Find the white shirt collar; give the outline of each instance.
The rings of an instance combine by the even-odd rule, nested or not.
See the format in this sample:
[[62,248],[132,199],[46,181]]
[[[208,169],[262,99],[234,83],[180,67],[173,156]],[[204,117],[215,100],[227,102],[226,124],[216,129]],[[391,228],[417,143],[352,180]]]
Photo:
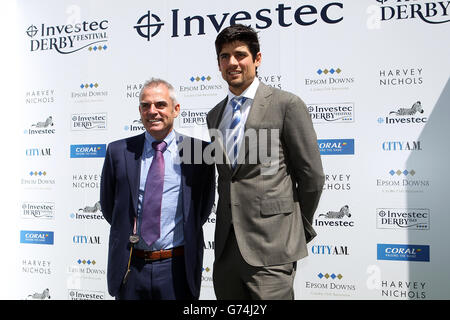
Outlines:
[[[249,87],[243,91],[243,93],[239,96],[244,97],[245,97],[248,99],[252,99],[253,101],[256,94],[257,89],[259,85],[259,79],[255,76],[254,80],[253,81]],[[236,96],[237,95],[233,94],[229,89],[228,91],[228,101],[232,101],[230,100]]]

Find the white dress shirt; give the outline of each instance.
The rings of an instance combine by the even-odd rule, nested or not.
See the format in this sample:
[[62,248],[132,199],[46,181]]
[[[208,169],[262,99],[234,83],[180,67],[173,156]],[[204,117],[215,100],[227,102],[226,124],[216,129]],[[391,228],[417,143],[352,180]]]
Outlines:
[[[253,103],[256,92],[259,85],[259,81],[257,77],[255,77],[252,83],[239,97],[243,97],[247,98],[241,108],[241,118],[238,132],[237,139],[238,151],[241,145],[244,134],[245,124],[249,115],[251,107]],[[223,142],[228,141],[228,136],[229,130],[232,120],[233,112],[231,104],[231,100],[236,97],[229,89],[228,94],[228,101],[222,116],[222,119],[220,123],[218,128],[221,132],[223,136]]]

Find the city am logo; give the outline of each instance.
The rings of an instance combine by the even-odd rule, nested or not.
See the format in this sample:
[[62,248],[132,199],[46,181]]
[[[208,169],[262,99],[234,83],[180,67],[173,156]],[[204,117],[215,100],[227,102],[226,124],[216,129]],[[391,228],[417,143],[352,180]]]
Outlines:
[[70,157],[73,158],[100,158],[105,157],[106,153],[106,144],[88,144],[86,145],[71,145],[70,148]]
[[387,260],[410,261],[415,261],[430,262],[430,246],[426,245],[414,245],[392,244],[377,244],[377,260]]
[[354,139],[326,139],[324,140],[317,140],[319,149],[321,155],[349,155],[354,154]]
[[31,231],[21,230],[20,233],[20,243],[33,244],[38,244],[53,245],[54,243],[54,232],[48,231]]

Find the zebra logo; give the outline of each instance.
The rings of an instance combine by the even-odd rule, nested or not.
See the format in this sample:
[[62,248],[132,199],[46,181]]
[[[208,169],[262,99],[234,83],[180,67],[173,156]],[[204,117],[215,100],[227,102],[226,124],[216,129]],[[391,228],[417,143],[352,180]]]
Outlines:
[[341,219],[345,216],[351,217],[351,215],[349,211],[349,207],[348,205],[344,205],[338,212],[334,211],[329,211],[325,214],[320,214],[319,217],[322,216],[326,217],[324,218],[327,219]]
[[49,126],[54,126],[52,116],[50,116],[43,122],[38,122],[35,124],[30,125],[33,127],[42,128],[47,128]]
[[398,116],[411,116],[416,114],[417,112],[422,113],[424,112],[420,101],[418,101],[414,103],[411,108],[401,108],[396,111],[392,111],[388,114],[394,114]]

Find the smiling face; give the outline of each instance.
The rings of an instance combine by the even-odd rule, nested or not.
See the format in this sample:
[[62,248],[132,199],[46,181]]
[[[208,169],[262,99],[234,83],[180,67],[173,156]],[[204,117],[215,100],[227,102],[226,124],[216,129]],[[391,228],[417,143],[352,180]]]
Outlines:
[[142,92],[140,99],[139,111],[141,116],[142,123],[149,134],[158,141],[162,140],[172,131],[174,119],[178,116],[180,109],[180,105],[178,104],[174,105],[167,87],[163,84],[159,84],[159,85],[147,87]]
[[248,88],[253,81],[256,75],[256,69],[261,63],[261,54],[259,51],[254,58],[245,42],[237,41],[233,42],[224,44],[218,56],[219,68],[222,74],[223,79],[228,83],[230,91],[235,95],[239,95],[247,88]]

